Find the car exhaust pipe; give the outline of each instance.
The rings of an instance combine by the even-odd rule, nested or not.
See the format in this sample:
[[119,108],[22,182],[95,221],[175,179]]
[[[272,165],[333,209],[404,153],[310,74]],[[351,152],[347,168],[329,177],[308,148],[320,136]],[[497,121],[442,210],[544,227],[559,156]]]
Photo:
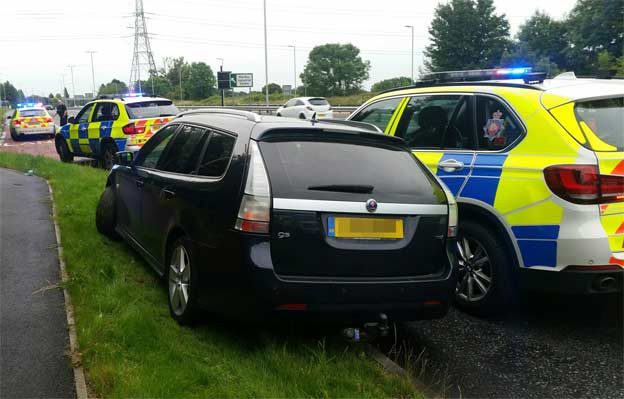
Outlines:
[[608,277],[601,277],[597,278],[594,282],[594,287],[597,291],[602,292],[609,291],[615,288],[616,281],[614,277],[606,276]]
[[383,337],[387,336],[389,331],[388,318],[385,313],[380,313],[378,316],[378,321],[364,323],[363,327],[348,327],[343,329],[342,332],[343,337],[352,342],[371,341],[375,338],[380,336]]

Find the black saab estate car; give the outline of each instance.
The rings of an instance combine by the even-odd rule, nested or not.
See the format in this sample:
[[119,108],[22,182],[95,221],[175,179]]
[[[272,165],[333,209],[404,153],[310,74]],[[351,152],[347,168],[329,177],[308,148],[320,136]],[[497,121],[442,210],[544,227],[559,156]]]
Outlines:
[[217,109],[185,112],[165,126],[136,153],[119,152],[96,211],[97,230],[112,238],[122,238],[132,245],[167,282],[170,313],[181,324],[192,322],[200,309],[242,320],[266,320],[285,315],[346,324],[379,320],[410,320],[441,317],[446,313],[455,284],[454,240],[458,214],[453,197],[411,153],[401,139],[379,134],[377,127],[359,122],[302,120],[268,117],[237,110]]

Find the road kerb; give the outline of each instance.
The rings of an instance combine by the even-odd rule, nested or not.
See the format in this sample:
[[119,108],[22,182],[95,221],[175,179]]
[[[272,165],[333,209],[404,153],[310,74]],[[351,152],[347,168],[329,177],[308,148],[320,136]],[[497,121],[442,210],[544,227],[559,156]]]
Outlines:
[[57,244],[59,263],[62,281],[64,283],[63,290],[70,344],[70,355],[73,369],[77,399],[88,399],[88,394],[84,371],[82,367],[76,332],[73,308],[70,295],[66,287],[68,281],[68,277],[62,255],[62,251],[60,231],[57,221],[57,215],[56,208],[53,196],[53,191],[50,185],[46,180],[48,186],[52,205],[53,219]]
[[437,399],[440,395],[433,394],[429,388],[421,381],[409,373],[398,364],[388,357],[377,348],[370,344],[365,344],[366,353],[389,373],[400,376],[406,377],[411,381],[413,385],[422,395],[423,399]]

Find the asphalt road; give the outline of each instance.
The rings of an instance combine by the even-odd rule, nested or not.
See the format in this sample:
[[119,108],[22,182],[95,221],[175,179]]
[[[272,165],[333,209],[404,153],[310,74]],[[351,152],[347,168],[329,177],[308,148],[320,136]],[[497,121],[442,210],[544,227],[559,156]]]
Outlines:
[[63,293],[58,287],[60,276],[55,234],[51,216],[50,198],[47,184],[41,179],[0,168],[0,398],[68,398],[75,397],[73,373],[69,359],[66,355],[69,345]]
[[442,320],[409,323],[408,327],[414,358],[422,354],[418,364],[424,367],[425,380],[433,384],[448,397],[481,398],[624,398],[623,306],[621,296],[593,298],[530,294],[522,306],[502,320],[492,321],[477,319],[455,309]]

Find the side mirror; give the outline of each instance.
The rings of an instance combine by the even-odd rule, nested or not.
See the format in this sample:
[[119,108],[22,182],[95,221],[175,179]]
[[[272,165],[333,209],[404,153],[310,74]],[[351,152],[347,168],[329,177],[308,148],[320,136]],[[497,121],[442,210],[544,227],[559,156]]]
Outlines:
[[68,119],[68,123],[73,124],[75,124],[76,123],[75,118],[76,117],[71,116],[73,117],[69,117]]
[[7,120],[12,119],[12,116],[11,115],[7,115],[6,118]]
[[134,153],[129,151],[120,151],[122,152],[117,152],[114,156],[114,163],[118,165],[125,166],[131,166],[133,161],[133,157]]

